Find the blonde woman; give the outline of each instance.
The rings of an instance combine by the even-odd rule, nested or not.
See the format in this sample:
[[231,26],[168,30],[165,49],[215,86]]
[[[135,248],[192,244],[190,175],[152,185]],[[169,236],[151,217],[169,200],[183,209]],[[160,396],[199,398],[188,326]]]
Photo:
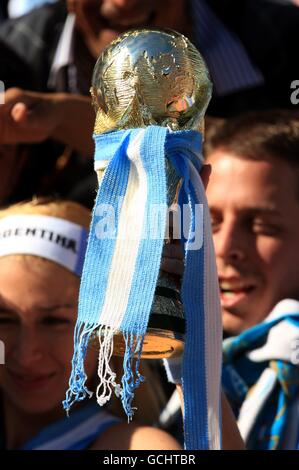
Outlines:
[[[79,284],[90,218],[89,211],[73,202],[37,201],[18,204],[0,211],[0,339],[5,347],[5,364],[0,366],[0,405],[2,409],[1,426],[3,430],[2,447],[6,449],[96,449],[116,450],[155,449],[180,449],[179,444],[170,436],[163,431],[139,424],[127,424],[125,415],[106,408],[100,408],[92,398],[77,405],[67,418],[62,406],[70,375],[73,350],[73,333],[76,320]],[[157,392],[159,384],[151,387],[144,385],[141,392],[146,408],[140,406],[140,417],[142,422],[142,411],[153,419],[158,413]],[[87,377],[96,377],[97,352],[91,347],[86,360]],[[94,388],[91,378],[90,389]]]

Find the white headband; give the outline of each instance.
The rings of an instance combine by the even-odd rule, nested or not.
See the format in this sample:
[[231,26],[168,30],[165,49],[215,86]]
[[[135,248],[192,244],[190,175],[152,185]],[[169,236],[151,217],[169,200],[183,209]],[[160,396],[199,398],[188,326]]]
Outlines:
[[88,231],[79,225],[60,218],[40,215],[11,215],[0,220],[0,257],[15,254],[27,254],[42,257],[55,262],[63,266],[79,276],[81,276],[87,243]]

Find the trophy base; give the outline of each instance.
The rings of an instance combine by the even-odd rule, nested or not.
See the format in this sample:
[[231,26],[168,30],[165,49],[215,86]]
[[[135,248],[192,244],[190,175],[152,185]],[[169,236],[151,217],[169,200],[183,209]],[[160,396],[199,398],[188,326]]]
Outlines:
[[[143,359],[158,359],[174,357],[182,355],[184,347],[184,337],[182,334],[173,332],[173,331],[155,328],[148,328],[147,332],[144,339],[141,357]],[[125,350],[125,344],[122,333],[114,335],[114,348],[113,355],[118,356],[124,356]]]
[[[172,286],[168,277],[164,276],[162,281],[171,287],[157,286],[153,306],[153,310],[150,316],[147,330],[144,338],[141,356],[142,359],[160,359],[181,356],[184,348],[185,326],[185,321],[183,316],[182,305],[180,301],[179,293]],[[114,332],[113,347],[113,355],[123,357],[125,353],[125,342],[121,331]],[[99,332],[97,329],[92,335],[90,343],[92,347],[98,347],[98,338]]]

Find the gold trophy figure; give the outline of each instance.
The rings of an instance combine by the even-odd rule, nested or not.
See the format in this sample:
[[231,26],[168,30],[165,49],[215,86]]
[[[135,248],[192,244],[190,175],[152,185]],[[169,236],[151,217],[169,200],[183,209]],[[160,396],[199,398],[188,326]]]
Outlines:
[[[198,51],[186,37],[172,30],[153,30],[141,29],[124,33],[107,47],[98,59],[94,69],[91,91],[92,99],[96,114],[94,133],[99,134],[117,130],[145,127],[152,125],[165,126],[173,131],[193,129],[204,133],[204,116],[211,97],[212,87],[207,68],[203,59]],[[183,309],[177,284],[171,276],[160,272],[146,336],[143,345],[142,358],[163,358],[181,354],[183,349],[185,324]],[[180,178],[168,160],[166,160],[168,206],[175,202]],[[114,354],[123,355],[124,349],[123,337],[121,333],[114,338]],[[95,168],[100,182],[108,162],[100,161]]]

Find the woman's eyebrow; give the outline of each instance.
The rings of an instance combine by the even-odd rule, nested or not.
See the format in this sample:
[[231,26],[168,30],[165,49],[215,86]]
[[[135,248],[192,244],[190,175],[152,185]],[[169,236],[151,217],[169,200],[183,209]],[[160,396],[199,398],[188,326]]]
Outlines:
[[67,308],[76,308],[77,306],[77,304],[73,303],[67,303],[63,304],[56,304],[49,306],[37,306],[36,308],[39,310],[43,311],[48,312],[60,309]]
[[[67,303],[65,304],[57,304],[49,306],[39,306],[37,305],[33,307],[33,309],[47,313],[60,309],[73,308],[77,308],[77,304],[73,304]],[[15,312],[12,308],[4,304],[0,304],[0,314],[6,313],[10,313],[14,314]]]
[[15,313],[15,305],[14,305],[5,298],[5,296],[2,296],[4,295],[0,293],[0,310],[3,314],[3,312],[8,313]]

